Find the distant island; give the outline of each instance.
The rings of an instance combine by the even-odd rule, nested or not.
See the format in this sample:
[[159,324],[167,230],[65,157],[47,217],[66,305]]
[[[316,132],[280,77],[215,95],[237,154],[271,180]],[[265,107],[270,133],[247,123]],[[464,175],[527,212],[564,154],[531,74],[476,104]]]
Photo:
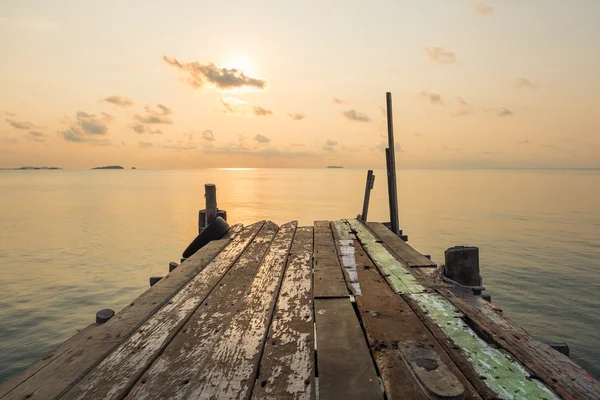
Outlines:
[[96,170],[113,169],[124,169],[124,167],[120,166],[116,165],[118,166],[107,166],[93,167],[92,170]]
[[40,167],[28,166],[21,166],[23,167],[13,168],[0,168],[2,170],[59,170],[63,168],[55,167],[48,167],[44,166]]
[[131,169],[133,170],[138,169],[134,166],[132,166]]
[[340,169],[345,167],[342,166],[327,166],[327,168],[336,169]]

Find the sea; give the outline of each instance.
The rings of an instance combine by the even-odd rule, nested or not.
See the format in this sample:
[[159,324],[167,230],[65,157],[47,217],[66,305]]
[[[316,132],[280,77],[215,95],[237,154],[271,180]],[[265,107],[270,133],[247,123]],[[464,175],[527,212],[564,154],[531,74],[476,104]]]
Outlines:
[[[94,321],[96,311],[107,307],[119,311],[149,287],[149,277],[167,274],[169,261],[178,261],[189,242],[197,235],[198,210],[204,207],[204,183],[216,183],[218,207],[227,211],[228,222],[248,224],[267,219],[279,224],[295,220],[301,225],[312,225],[313,221],[352,218],[361,212],[367,171],[363,169],[209,169],[176,171],[146,170],[55,170],[0,171],[0,382],[6,380]],[[398,171],[399,224],[414,248],[443,264],[444,250],[455,245],[478,245],[485,291],[503,311],[536,338],[545,342],[565,342],[570,346],[571,358],[600,379],[600,169],[550,170],[429,170],[407,169]],[[375,180],[368,217],[372,221],[390,221],[385,170],[374,170]]]

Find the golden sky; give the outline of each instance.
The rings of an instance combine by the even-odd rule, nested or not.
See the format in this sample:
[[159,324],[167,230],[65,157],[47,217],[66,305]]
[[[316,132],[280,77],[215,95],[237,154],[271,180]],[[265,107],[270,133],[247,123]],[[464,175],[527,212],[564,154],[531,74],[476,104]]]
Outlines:
[[0,2],[0,167],[43,165],[78,168],[115,164],[145,168],[259,167],[321,167],[333,164],[349,167],[383,167],[386,142],[385,92],[392,92],[398,166],[415,168],[496,167],[600,167],[600,1],[526,0],[308,0],[300,2],[269,0],[216,2],[145,0],[108,0],[100,2],[21,0]]

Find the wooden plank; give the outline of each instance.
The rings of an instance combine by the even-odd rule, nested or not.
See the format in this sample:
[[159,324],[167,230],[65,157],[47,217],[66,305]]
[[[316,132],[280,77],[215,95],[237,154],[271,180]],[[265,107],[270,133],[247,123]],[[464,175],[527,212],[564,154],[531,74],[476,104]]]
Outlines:
[[203,302],[230,269],[238,267],[244,260],[253,259],[259,252],[266,250],[277,227],[270,222],[266,222],[245,251],[241,252],[246,246],[246,241],[230,251],[226,248],[205,268],[203,272],[197,275],[164,306],[153,315],[134,333],[111,353],[89,373],[62,397],[65,399],[114,398],[122,398],[179,331],[192,314]]
[[398,273],[400,269],[397,262],[366,228],[358,220],[349,220],[350,225],[356,233],[361,243],[382,273],[393,273],[402,278],[397,281],[388,280],[394,289],[403,295],[408,304],[426,324],[431,331],[434,325],[444,333],[436,337],[467,378],[484,398],[523,399],[544,399],[557,398],[555,394],[542,383],[533,379],[520,363],[482,340],[463,320],[461,314],[444,298],[436,293],[429,293],[419,284],[414,282],[414,276],[410,275],[408,279]]
[[329,221],[314,221],[315,228],[313,260],[314,270],[314,298],[341,297],[348,297],[349,295],[338,258],[334,240]]
[[272,240],[266,239],[267,249],[252,257],[252,267],[233,269],[226,275],[219,287],[196,312],[178,335],[129,393],[128,399],[155,399],[212,398],[227,399],[248,398],[255,382],[259,360],[279,289],[286,261],[296,227],[294,222],[283,225]]
[[383,224],[376,222],[368,222],[366,224],[381,241],[394,252],[400,262],[401,261],[404,266],[411,268],[425,268],[429,267],[436,268],[436,264],[413,248],[399,237],[395,235],[387,228]]
[[512,320],[479,296],[474,296],[471,292],[457,288],[458,293],[445,289],[437,290],[443,295],[468,318],[472,326],[476,327],[477,331],[481,332],[491,341],[511,354],[527,367],[540,380],[552,389],[564,399],[600,399],[600,383],[583,369],[567,357],[551,348],[547,345],[534,339],[522,328],[516,325]]
[[[351,228],[344,221],[336,221],[334,232],[340,245],[352,249],[352,254],[357,266],[358,281],[361,285],[362,296],[356,296],[356,302],[369,344],[380,373],[388,399],[430,399],[457,398],[479,399],[478,395],[450,358],[405,301],[390,288],[357,240],[351,232]],[[424,358],[434,361],[437,367],[425,369],[418,365],[418,360]],[[422,390],[431,387],[427,396]],[[423,356],[423,349],[427,349],[427,357]],[[421,384],[414,378],[419,376]],[[351,252],[348,250],[344,253],[348,256]],[[412,369],[408,366],[416,363]]]
[[296,232],[290,253],[284,278],[277,302],[277,306],[260,363],[259,374],[252,396],[253,399],[298,399],[307,400],[315,398],[314,361],[314,327],[312,285],[312,257],[313,227],[299,227]]
[[[43,399],[52,398],[69,388],[94,367],[115,348],[126,339],[155,312],[168,302],[174,295],[217,256],[221,259],[232,259],[239,256],[265,222],[263,221],[249,226],[233,239],[229,237],[209,243],[163,279],[141,295],[106,323],[82,331],[46,356],[0,386],[0,399]],[[235,232],[241,227],[236,227]]]
[[316,325],[317,357],[319,388],[319,398],[323,400],[336,399],[383,399],[383,395],[372,359],[360,325],[350,301],[344,297],[335,299],[314,299]]

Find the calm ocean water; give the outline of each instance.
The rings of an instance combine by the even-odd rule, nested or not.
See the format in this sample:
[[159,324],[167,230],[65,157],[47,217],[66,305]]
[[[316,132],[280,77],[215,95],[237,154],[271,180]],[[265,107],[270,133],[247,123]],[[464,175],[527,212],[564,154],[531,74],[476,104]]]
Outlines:
[[[178,261],[182,251],[197,233],[197,210],[203,206],[203,183],[217,183],[219,208],[227,210],[229,222],[252,223],[266,218],[280,224],[294,219],[308,226],[313,220],[355,217],[361,210],[366,171],[346,169],[257,169],[243,170],[149,171],[140,170],[66,171],[0,171],[0,281],[3,285],[0,300],[0,383],[94,321],[96,311],[104,307],[119,310],[148,288],[148,276],[166,274],[169,261]],[[486,291],[513,319],[543,341],[565,341],[570,345],[572,358],[600,378],[600,349],[597,332],[600,328],[600,170],[402,170],[398,174],[401,229],[408,234],[411,245],[440,263],[445,248],[459,244],[478,245]],[[385,172],[377,169],[369,220],[388,221]]]

